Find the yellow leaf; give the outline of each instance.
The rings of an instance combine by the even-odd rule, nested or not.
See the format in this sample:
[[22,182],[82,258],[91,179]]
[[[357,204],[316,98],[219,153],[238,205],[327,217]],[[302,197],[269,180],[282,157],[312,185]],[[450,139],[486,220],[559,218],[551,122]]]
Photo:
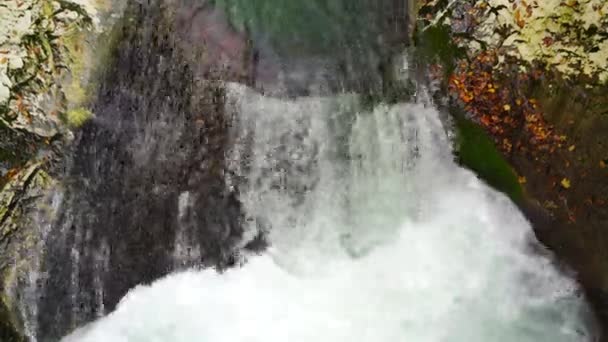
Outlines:
[[555,202],[551,201],[545,201],[543,205],[545,207],[548,209],[557,209],[559,208]]
[[520,184],[525,184],[527,181],[526,177],[522,176],[518,177],[518,180]]
[[566,3],[566,5],[570,7],[574,7],[574,6],[578,5],[578,1],[576,0],[568,0]]
[[603,160],[599,162],[600,169],[601,168],[603,169],[606,168],[607,164],[606,166],[606,162],[604,162]]
[[567,189],[571,187],[571,183],[569,179],[565,178],[563,179],[562,179],[561,183],[560,183],[563,188]]
[[509,111],[511,110],[511,106],[507,104],[506,103],[503,107],[503,108],[505,111]]
[[574,151],[576,147],[574,146],[576,145],[571,145],[568,149],[568,151],[572,152],[573,151]]

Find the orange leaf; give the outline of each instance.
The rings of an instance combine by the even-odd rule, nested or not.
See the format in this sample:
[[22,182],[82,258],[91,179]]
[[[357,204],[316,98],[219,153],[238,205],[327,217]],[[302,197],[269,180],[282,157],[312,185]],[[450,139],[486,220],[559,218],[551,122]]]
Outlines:
[[525,22],[522,18],[521,14],[520,9],[516,9],[514,13],[514,17],[517,25],[521,28],[522,28],[525,26]]
[[482,116],[480,120],[483,125],[485,126],[489,126],[491,124],[490,120],[488,116],[484,115],[485,116]]

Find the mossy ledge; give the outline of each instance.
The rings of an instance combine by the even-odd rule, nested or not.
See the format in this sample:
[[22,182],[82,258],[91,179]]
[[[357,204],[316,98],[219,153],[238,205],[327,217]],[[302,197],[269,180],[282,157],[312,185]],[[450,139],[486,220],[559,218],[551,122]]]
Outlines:
[[489,185],[495,189],[506,194],[515,204],[521,204],[524,199],[524,192],[517,175],[511,166],[504,158],[489,135],[478,125],[467,118],[462,110],[456,107],[450,107],[449,111],[454,120],[457,135],[455,143],[456,156],[459,163],[463,166],[473,171],[483,180]]

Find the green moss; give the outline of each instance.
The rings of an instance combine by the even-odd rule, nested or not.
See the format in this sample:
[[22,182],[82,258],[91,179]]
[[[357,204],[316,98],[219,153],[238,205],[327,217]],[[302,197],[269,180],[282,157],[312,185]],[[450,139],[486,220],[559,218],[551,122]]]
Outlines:
[[65,117],[66,115],[66,121],[70,128],[77,128],[83,125],[87,121],[92,118],[93,115],[91,111],[85,108],[78,108],[72,109],[66,112]]
[[466,51],[462,48],[453,43],[451,28],[447,25],[432,25],[415,33],[416,59],[423,62],[424,64],[429,65],[433,63],[440,63],[444,68],[445,76],[451,74],[455,67],[455,61],[456,61],[466,56]]
[[462,113],[452,114],[456,122],[457,134],[457,146],[459,162],[464,166],[474,171],[477,175],[491,186],[509,196],[515,203],[519,203],[523,200],[524,194],[517,175],[495,146],[492,140],[480,126],[466,119]]

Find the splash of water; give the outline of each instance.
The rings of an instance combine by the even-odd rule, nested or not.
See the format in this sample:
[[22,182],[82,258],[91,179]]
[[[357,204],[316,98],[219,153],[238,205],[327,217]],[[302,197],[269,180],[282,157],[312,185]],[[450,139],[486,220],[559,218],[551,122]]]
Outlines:
[[555,270],[549,257],[540,255],[529,224],[503,194],[498,194],[453,162],[449,140],[435,110],[420,104],[379,106],[369,113],[361,109],[355,96],[298,99],[293,101],[265,98],[239,86],[231,86],[232,110],[239,115],[234,125],[234,151],[229,157],[234,173],[231,183],[239,183],[240,196],[249,217],[251,235],[259,231],[267,232],[272,247],[262,255],[249,257],[242,266],[219,273],[214,270],[193,270],[174,274],[151,285],[134,288],[121,302],[114,313],[65,337],[64,342],[205,341],[312,341],[433,341],[590,341],[590,331],[585,321],[586,305],[578,295],[575,283]]

